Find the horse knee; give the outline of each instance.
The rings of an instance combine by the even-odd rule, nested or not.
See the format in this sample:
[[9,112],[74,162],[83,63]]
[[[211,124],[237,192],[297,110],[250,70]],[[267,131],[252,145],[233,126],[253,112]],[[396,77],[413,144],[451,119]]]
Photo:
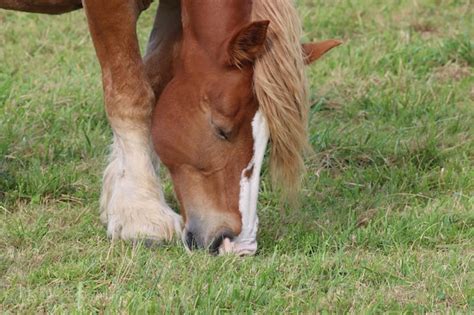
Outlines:
[[128,85],[124,88],[120,89],[116,88],[105,88],[105,103],[107,115],[112,126],[116,123],[123,122],[129,127],[136,127],[140,126],[149,128],[152,110],[155,103],[155,96],[148,82],[144,81],[132,85]]

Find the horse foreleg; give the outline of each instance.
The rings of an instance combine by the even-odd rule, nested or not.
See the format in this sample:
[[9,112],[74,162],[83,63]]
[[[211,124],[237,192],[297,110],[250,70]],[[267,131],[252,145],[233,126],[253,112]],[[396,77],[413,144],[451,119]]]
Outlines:
[[150,123],[152,107],[156,100],[145,72],[139,49],[136,31],[136,22],[139,14],[143,7],[143,1],[131,0],[84,0],[84,6],[88,20],[90,31],[101,67],[107,116],[113,130],[114,140],[109,164],[105,170],[101,200],[101,219],[107,226],[107,233],[111,238],[132,239],[144,238],[161,241],[171,239],[175,233],[181,233],[181,217],[169,208],[164,199],[160,182],[156,174],[154,162],[154,153],[150,139]]
[[160,0],[159,5],[152,30],[150,36],[146,53],[144,57],[145,69],[155,95],[158,99],[165,86],[167,85],[174,75],[173,60],[179,55],[180,45],[180,40],[182,36],[182,28],[180,0]]

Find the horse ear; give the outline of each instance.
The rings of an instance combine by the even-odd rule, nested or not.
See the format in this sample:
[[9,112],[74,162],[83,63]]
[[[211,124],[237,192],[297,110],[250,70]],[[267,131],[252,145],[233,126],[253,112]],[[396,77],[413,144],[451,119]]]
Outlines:
[[327,52],[333,48],[338,46],[343,43],[341,42],[343,41],[335,40],[325,40],[327,41],[323,41],[314,43],[306,43],[302,45],[304,56],[305,54],[305,64],[309,65],[321,57]]
[[270,22],[266,20],[253,22],[243,27],[232,36],[228,45],[228,62],[232,65],[240,66],[244,63],[249,62],[254,62],[257,57],[262,53],[267,33],[268,26]]

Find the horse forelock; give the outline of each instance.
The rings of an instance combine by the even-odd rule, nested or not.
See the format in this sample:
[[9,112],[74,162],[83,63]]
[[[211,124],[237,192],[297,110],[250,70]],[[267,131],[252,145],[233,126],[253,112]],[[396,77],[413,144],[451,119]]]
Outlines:
[[267,121],[271,139],[270,164],[270,172],[273,186],[281,189],[283,200],[295,201],[301,184],[301,179],[304,169],[303,154],[310,148],[307,131],[309,104],[307,82],[305,72],[305,67],[300,40],[302,36],[302,29],[300,20],[292,0],[254,0],[252,14],[253,20],[270,20],[265,51],[256,61],[254,71],[254,88],[260,109]]

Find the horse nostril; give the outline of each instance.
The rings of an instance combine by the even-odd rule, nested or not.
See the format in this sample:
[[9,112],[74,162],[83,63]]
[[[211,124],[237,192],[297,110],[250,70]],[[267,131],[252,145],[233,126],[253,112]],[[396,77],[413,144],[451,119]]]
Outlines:
[[189,250],[193,250],[198,249],[198,245],[196,240],[192,232],[188,231],[186,234],[185,241],[186,244],[185,244],[188,248]]
[[235,236],[235,235],[232,231],[226,230],[218,236],[213,240],[209,247],[209,252],[214,255],[216,255],[219,253],[219,249],[222,244],[224,240],[224,239],[229,238],[227,239],[233,240]]

